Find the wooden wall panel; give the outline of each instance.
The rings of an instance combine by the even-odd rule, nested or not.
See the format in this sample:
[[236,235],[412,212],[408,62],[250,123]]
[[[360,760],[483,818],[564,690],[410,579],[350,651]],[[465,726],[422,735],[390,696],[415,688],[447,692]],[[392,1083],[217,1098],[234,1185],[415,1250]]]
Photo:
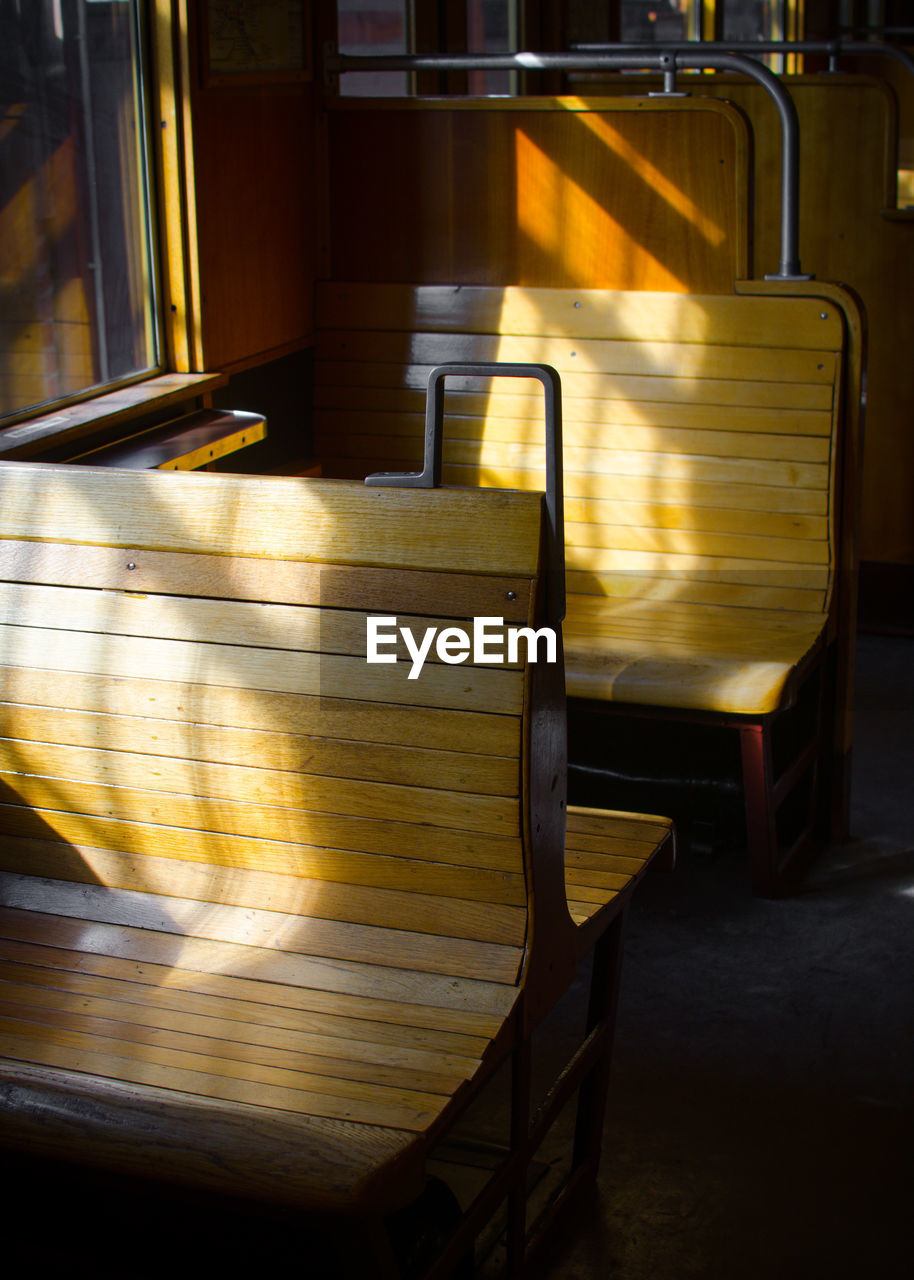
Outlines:
[[[800,256],[803,269],[823,279],[849,284],[863,300],[868,320],[868,394],[862,487],[861,558],[872,561],[914,563],[914,362],[909,357],[914,344],[914,214],[886,211],[894,201],[896,111],[894,95],[886,84],[870,77],[832,75],[783,77],[798,111],[800,140]],[[731,101],[747,114],[753,132],[755,181],[753,276],[776,270],[779,258],[781,133],[776,109],[762,86],[737,76],[700,76],[688,80],[693,91]],[[608,91],[610,83],[587,81],[588,90]],[[616,81],[617,92],[631,92],[631,81]]]
[[574,286],[728,293],[747,264],[747,135],[741,115],[725,105],[691,99],[668,103],[642,99],[584,103],[579,99],[334,101],[328,115],[330,277],[340,280]]
[[191,93],[204,363],[207,369],[234,370],[260,363],[311,343],[313,327],[312,295],[315,272],[314,124],[313,85],[309,82],[270,82],[270,77],[253,75],[250,83],[208,83],[199,47],[198,12],[191,26]]

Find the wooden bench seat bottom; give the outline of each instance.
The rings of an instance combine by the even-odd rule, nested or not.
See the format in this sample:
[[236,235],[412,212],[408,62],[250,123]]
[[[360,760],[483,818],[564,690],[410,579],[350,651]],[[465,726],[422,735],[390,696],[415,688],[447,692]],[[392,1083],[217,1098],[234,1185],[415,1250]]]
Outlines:
[[569,913],[579,927],[591,921],[640,875],[655,856],[661,865],[665,854],[672,860],[674,833],[672,821],[664,817],[621,812],[570,805],[568,809],[565,848],[565,883]]
[[622,600],[615,598],[570,593],[564,630],[567,694],[574,697],[735,714],[764,715],[789,703],[792,679],[823,636],[826,622],[822,615],[773,609],[717,607],[669,600]]
[[[6,905],[0,911],[0,1094],[29,1148],[58,1155],[75,1145],[88,1162],[140,1174],[148,1172],[222,1193],[334,1210],[357,1208],[362,1199],[391,1208],[420,1189],[424,1138],[460,1087],[476,1074],[519,989],[503,984],[449,979],[446,988],[432,977],[317,957],[286,956],[286,983],[274,979],[284,969],[275,949],[220,942],[220,905],[142,894],[144,908],[200,918],[199,937],[124,925],[119,891],[0,873],[0,892]],[[568,812],[565,872],[569,911],[577,926],[597,926],[599,914],[642,875],[657,852],[673,845],[673,828],[668,819],[572,806]],[[429,1003],[410,1003],[397,995],[421,984]],[[324,986],[303,984],[304,974],[324,973]],[[382,1186],[396,1165],[396,1197]],[[62,914],[32,909],[56,900]],[[94,918],[77,918],[81,899]]]
[[[72,1144],[104,1166],[125,1167],[120,1132],[150,1135],[148,1150],[126,1160],[130,1171],[144,1173],[143,1159],[151,1159],[157,1175],[274,1202],[350,1208],[392,1162],[403,1160],[478,1066],[518,989],[430,976],[247,945],[8,906],[0,910],[0,1048],[3,1088],[18,1091],[10,1114],[21,1112],[30,1079],[58,1081],[61,1095],[52,1104],[40,1090],[21,1123],[35,1125],[34,1145],[67,1155]],[[70,884],[4,875],[1,893],[5,902],[75,896]],[[188,909],[201,920],[197,933],[218,933],[219,905],[179,899],[170,902],[176,916]],[[118,892],[91,887],[96,900],[111,899],[110,917],[117,917]],[[421,983],[428,1003],[408,1003]],[[276,1140],[261,1146],[262,1125]],[[398,1175],[400,1200],[410,1184]]]
[[[0,757],[0,1143],[6,1148],[215,1195],[279,1206],[293,1214],[347,1214],[335,1226],[345,1245],[387,1256],[377,1218],[413,1204],[423,1192],[428,1159],[502,1062],[512,1059],[512,1146],[492,1178],[491,1212],[527,1180],[531,1034],[572,982],[587,948],[599,949],[588,1008],[603,1010],[555,1085],[555,1116],[586,1075],[579,1126],[599,1135],[604,1064],[624,906],[647,861],[646,847],[621,875],[608,869],[605,827],[596,832],[595,862],[576,866],[575,919],[562,899],[565,748],[561,670],[533,662],[432,664],[415,680],[405,662],[366,662],[367,617],[406,616],[416,628],[496,614],[537,627],[546,617],[540,579],[545,511],[540,493],[375,488],[332,481],[12,464],[0,465],[3,652]],[[349,1262],[351,1275],[383,1275],[389,1270]],[[470,1217],[461,1226],[468,1241],[483,1223]],[[585,821],[576,849],[591,849]]]

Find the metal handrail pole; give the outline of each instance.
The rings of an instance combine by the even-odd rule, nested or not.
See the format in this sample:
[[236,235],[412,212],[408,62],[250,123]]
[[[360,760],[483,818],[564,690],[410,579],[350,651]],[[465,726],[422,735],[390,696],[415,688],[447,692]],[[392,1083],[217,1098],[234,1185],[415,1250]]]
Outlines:
[[705,52],[703,42],[690,42],[680,46],[664,46],[649,50],[608,48],[593,52],[486,54],[429,54],[365,55],[327,54],[327,68],[334,73],[369,70],[446,71],[469,70],[655,70],[664,74],[665,79],[678,69],[729,69],[743,74],[761,84],[772,98],[778,111],[782,130],[781,201],[781,251],[778,271],[764,277],[773,280],[809,280],[811,276],[802,272],[798,250],[799,200],[799,147],[797,114],[792,99],[775,74],[751,58],[714,49]]
[[573,46],[573,52],[621,52],[639,54],[661,47],[677,54],[701,47],[710,51],[727,51],[738,55],[767,54],[802,54],[825,55],[832,59],[843,55],[887,56],[899,62],[914,76],[914,55],[899,46],[883,42],[846,41],[840,38],[826,41],[667,41],[658,46],[641,44],[637,42],[590,43]]

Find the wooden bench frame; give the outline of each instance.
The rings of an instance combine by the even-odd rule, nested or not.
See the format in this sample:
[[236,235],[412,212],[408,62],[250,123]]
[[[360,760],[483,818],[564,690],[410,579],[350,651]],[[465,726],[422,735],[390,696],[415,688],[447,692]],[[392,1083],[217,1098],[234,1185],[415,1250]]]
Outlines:
[[[0,553],[7,634],[24,627],[28,638],[6,635],[6,734],[23,776],[7,771],[0,956],[5,981],[15,981],[23,963],[58,965],[77,996],[109,970],[91,938],[104,930],[131,933],[93,912],[133,883],[141,928],[168,934],[192,949],[183,963],[192,969],[208,915],[237,900],[254,917],[259,912],[243,897],[222,899],[217,866],[204,868],[210,889],[185,890],[194,909],[184,925],[182,897],[159,897],[142,805],[117,771],[118,739],[102,736],[107,800],[96,818],[90,809],[70,812],[68,796],[80,792],[62,773],[70,749],[34,740],[36,711],[48,722],[41,735],[53,738],[55,688],[81,669],[71,640],[52,653],[48,630],[29,631],[67,600],[74,615],[62,621],[65,631],[100,606],[109,620],[91,644],[92,686],[102,691],[97,729],[130,731],[138,695],[153,716],[147,734],[165,733],[176,693],[193,735],[207,716],[190,705],[194,687],[180,674],[199,667],[202,696],[213,696],[206,674],[207,645],[254,643],[252,655],[266,652],[257,630],[286,605],[269,602],[318,600],[322,608],[339,609],[355,585],[371,609],[389,607],[407,582],[441,611],[443,592],[457,592],[444,616],[466,617],[464,599],[495,601],[509,584],[513,608],[532,624],[556,614],[554,596],[548,614],[540,561],[551,537],[538,495],[380,491],[322,480],[267,479],[201,473],[195,477],[27,463],[0,464]],[[53,1034],[39,1029],[59,1024],[44,1009],[45,978],[21,979],[3,1020],[4,1056],[0,1064],[0,1147],[274,1207],[294,1216],[307,1212],[336,1222],[354,1274],[398,1275],[384,1217],[422,1195],[428,1156],[502,1063],[511,1064],[510,1140],[492,1175],[432,1261],[428,1275],[448,1275],[502,1204],[508,1202],[508,1254],[512,1274],[520,1274],[540,1232],[597,1171],[624,911],[636,883],[655,854],[673,852],[669,821],[574,809],[565,836],[565,720],[561,663],[529,663],[525,672],[505,672],[513,688],[523,688],[522,734],[517,749],[519,824],[511,840],[523,854],[526,924],[515,996],[501,1007],[473,1074],[431,1109],[431,1121],[409,1122],[402,1133],[379,1101],[375,1121],[346,1119],[349,1106],[310,1113],[300,1101],[277,1103],[267,1086],[242,1101],[206,1083],[188,1093],[187,1071],[157,1066],[151,1078],[108,1066],[95,1071],[91,1052],[98,1031],[79,1031],[88,1004],[65,1002],[62,1049]],[[531,1096],[532,1036],[591,951],[595,956],[585,1036],[535,1113]],[[572,1174],[561,1196],[533,1232],[526,1220],[528,1165],[568,1097],[579,1091]],[[283,941],[255,946],[258,981],[227,989],[253,1002],[261,988],[265,1021],[288,977],[288,952]],[[147,672],[128,699],[137,664],[151,659],[149,635],[183,636],[184,666]],[[215,863],[222,836],[216,808],[202,794],[170,795],[167,823],[182,802],[199,809]],[[440,974],[472,1009],[471,982],[435,961],[425,976],[440,995],[427,995],[433,1005],[444,997]],[[117,621],[135,607],[170,619],[161,633]],[[287,847],[265,840],[254,877]],[[23,1032],[30,1047],[48,1033],[51,1057],[18,1048]],[[130,989],[152,966],[144,941]],[[187,1013],[207,999],[191,982]],[[216,606],[236,621],[213,631]],[[72,856],[66,832],[86,831]],[[178,923],[158,924],[163,900]],[[320,997],[333,1017],[333,984]],[[411,687],[400,680],[400,699],[409,708]],[[36,1000],[22,1012],[24,981]],[[211,775],[199,764],[201,787],[214,786]],[[87,859],[90,874],[63,870]],[[170,1001],[186,998],[176,976]],[[160,825],[164,801],[145,820]],[[432,931],[427,944],[452,946]],[[35,654],[33,668],[23,665],[25,652]],[[40,796],[52,792],[54,812]]]
[[[773,385],[776,392],[779,362],[785,350],[828,400],[829,443],[815,445],[826,504],[814,563],[824,584],[823,604],[787,604],[787,611],[810,609],[808,638],[798,641],[780,690],[728,706],[700,692],[681,703],[638,697],[638,679],[627,689],[600,677],[598,661],[575,632],[572,653],[566,623],[566,664],[570,695],[602,714],[716,723],[739,732],[753,890],[769,897],[791,889],[808,856],[828,838],[846,838],[849,811],[851,696],[856,615],[857,529],[866,331],[860,306],[850,290],[829,283],[742,282],[733,297],[525,288],[489,289],[470,286],[355,285],[328,281],[317,288],[316,452],[327,475],[355,475],[418,455],[421,439],[418,386],[425,375],[425,360],[542,357],[570,375],[578,352],[571,348],[601,337],[616,339],[615,346],[637,350],[642,310],[658,331],[663,309],[678,310],[691,327],[682,348],[700,341],[703,308],[721,311],[739,334],[733,344],[752,345],[756,314],[764,315],[765,334],[755,344],[773,349],[767,384],[747,383],[735,400],[717,400],[714,410],[720,436],[731,402],[746,424],[754,386]],[[461,384],[453,412],[463,415],[459,449],[445,454],[445,479],[457,483],[540,485],[520,421],[525,411],[511,407],[495,407],[479,392]],[[702,406],[676,403],[675,378],[653,381],[646,357],[637,363],[637,377],[613,376],[620,383],[632,384],[651,424],[651,385],[669,435],[694,438]],[[579,436],[565,446],[565,473],[580,470],[599,475],[614,447],[599,437],[587,442],[587,396],[619,397],[614,404],[625,403],[626,391],[573,391],[578,400]],[[788,713],[803,690],[816,704],[813,732],[792,746],[789,760],[775,777],[773,736],[791,721]],[[577,584],[589,575],[587,551],[568,551],[569,592],[573,602],[596,588]],[[804,336],[805,352],[790,330],[802,308],[807,329],[821,322],[829,354],[815,366],[817,337]],[[786,838],[778,831],[778,815],[806,789],[805,818]],[[786,581],[792,553],[776,548],[776,538],[766,562],[763,550],[751,552],[774,578],[783,558]],[[678,533],[646,528],[641,545],[666,547]],[[776,396],[776,412],[804,418],[803,402]],[[738,546],[763,542],[764,532],[746,527],[731,541]],[[751,571],[750,551],[732,550],[730,569]],[[674,318],[656,334],[672,349],[678,337]],[[580,501],[572,518],[586,535],[590,519]],[[740,388],[738,371],[718,375],[720,387]],[[788,459],[779,465],[787,476],[793,465],[783,450],[754,456]],[[762,429],[739,425],[732,433],[735,451],[743,438],[739,433]],[[602,316],[621,316],[610,334],[601,328]],[[619,672],[637,671],[637,647]],[[772,428],[791,440],[790,417]],[[606,419],[639,427],[637,416]],[[739,454],[728,456],[738,484]],[[808,439],[798,457],[813,458]],[[655,627],[663,626],[663,611],[657,606]],[[718,479],[725,509],[730,494]],[[613,546],[598,540],[580,546]]]

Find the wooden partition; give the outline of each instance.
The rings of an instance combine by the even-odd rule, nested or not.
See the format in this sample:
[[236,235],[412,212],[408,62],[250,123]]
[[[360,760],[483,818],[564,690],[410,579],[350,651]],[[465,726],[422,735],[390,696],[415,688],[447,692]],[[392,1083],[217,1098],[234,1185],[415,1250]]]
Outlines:
[[188,83],[193,124],[196,225],[192,228],[198,252],[204,368],[230,372],[260,364],[305,347],[312,340],[312,295],[315,276],[313,162],[315,133],[313,87],[305,74],[241,71],[234,75],[216,74],[210,65],[200,6],[190,6]]
[[[800,142],[800,256],[803,268],[821,279],[843,281],[858,293],[866,309],[869,331],[866,445],[862,485],[861,554],[863,560],[914,564],[914,430],[914,363],[909,356],[914,346],[914,212],[896,209],[897,117],[895,97],[887,84],[874,78],[852,75],[783,76],[798,111]],[[776,108],[760,85],[740,77],[717,75],[680,78],[695,96],[729,100],[745,113],[751,125],[754,148],[754,241],[750,270],[757,277],[775,269],[779,247],[781,134]],[[587,91],[630,93],[629,77],[586,82]]]
[[702,99],[520,99],[336,100],[329,104],[327,127],[327,210],[321,274],[340,280],[641,289],[708,293],[729,292],[748,266],[748,135],[742,115],[726,104]]

